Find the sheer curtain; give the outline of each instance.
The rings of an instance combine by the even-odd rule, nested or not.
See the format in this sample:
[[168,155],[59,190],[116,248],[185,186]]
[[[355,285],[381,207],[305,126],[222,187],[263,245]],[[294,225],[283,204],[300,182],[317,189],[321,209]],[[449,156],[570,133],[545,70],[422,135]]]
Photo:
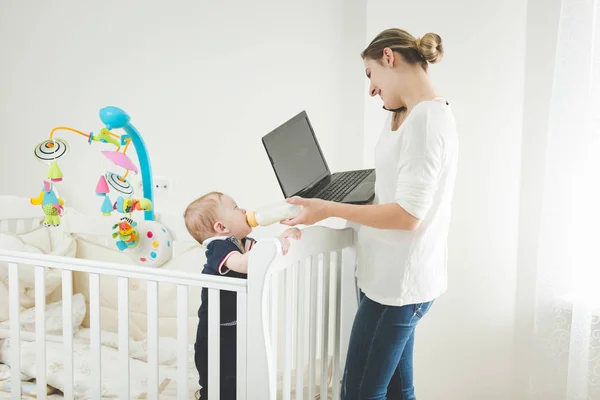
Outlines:
[[548,400],[561,399],[600,399],[600,0],[562,0],[552,96],[551,101],[546,165],[538,256],[534,342],[534,359],[530,384],[532,398]]

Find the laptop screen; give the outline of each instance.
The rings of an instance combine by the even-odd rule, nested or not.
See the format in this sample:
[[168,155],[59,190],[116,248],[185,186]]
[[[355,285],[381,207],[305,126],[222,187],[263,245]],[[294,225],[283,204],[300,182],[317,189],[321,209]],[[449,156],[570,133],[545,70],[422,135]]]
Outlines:
[[305,111],[303,111],[265,136],[262,140],[282,190],[286,198],[297,194],[301,191],[311,186],[330,174],[329,169],[323,156]]

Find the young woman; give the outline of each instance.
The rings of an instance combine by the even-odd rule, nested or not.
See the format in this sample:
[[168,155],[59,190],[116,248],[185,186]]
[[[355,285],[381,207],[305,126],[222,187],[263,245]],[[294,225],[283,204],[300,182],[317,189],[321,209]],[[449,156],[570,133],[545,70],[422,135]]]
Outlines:
[[376,185],[373,205],[353,205],[329,202],[317,199],[291,198],[287,202],[303,206],[303,210],[297,217],[283,222],[288,225],[313,224],[329,217],[342,218],[361,225],[358,236],[358,259],[357,280],[361,293],[361,301],[353,324],[342,384],[342,399],[387,399],[416,400],[413,379],[413,347],[416,327],[421,318],[428,312],[434,300],[447,290],[447,241],[458,154],[458,139],[453,115],[448,102],[437,93],[428,75],[428,65],[441,61],[443,54],[442,40],[437,34],[429,33],[418,39],[401,29],[390,29],[380,33],[362,53],[367,76],[370,80],[369,95],[380,97],[385,108],[391,111],[375,150]]

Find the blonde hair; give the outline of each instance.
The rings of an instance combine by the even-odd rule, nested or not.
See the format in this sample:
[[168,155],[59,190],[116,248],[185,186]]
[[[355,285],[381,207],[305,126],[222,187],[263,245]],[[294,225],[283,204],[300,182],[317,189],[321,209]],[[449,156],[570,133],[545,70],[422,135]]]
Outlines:
[[191,236],[201,244],[207,239],[215,234],[214,225],[217,221],[217,210],[220,204],[223,193],[217,192],[210,192],[195,200],[189,204],[184,213],[184,219],[186,227]]
[[382,60],[384,48],[389,48],[393,51],[398,53],[410,64],[420,64],[426,71],[429,64],[433,64],[441,61],[444,53],[442,41],[441,37],[434,33],[428,33],[421,38],[416,38],[402,29],[392,28],[384,31],[377,35],[373,40],[361,54],[362,59],[370,59],[378,61]]

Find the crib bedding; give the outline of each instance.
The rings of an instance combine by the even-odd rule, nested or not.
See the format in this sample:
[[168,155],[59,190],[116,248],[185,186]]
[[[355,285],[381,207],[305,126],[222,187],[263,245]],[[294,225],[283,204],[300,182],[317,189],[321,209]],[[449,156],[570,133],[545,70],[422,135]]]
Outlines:
[[[86,311],[84,295],[78,294],[73,296],[73,371],[73,388],[75,398],[90,398],[93,389],[90,362],[92,358],[89,342],[90,330],[80,326]],[[101,330],[101,354],[102,398],[118,398],[119,386],[121,372],[113,366],[118,365],[118,334]],[[158,355],[160,391],[163,399],[170,391],[176,399],[177,355],[177,341],[169,337],[159,337]],[[147,393],[147,346],[144,340],[137,341],[130,338],[129,348],[130,356],[130,388],[131,398],[145,398]],[[64,388],[63,371],[64,353],[62,343],[47,340],[46,347],[47,382],[51,398],[61,398],[52,393],[54,389],[60,391]],[[21,381],[28,381],[35,378],[36,370],[36,342],[21,342]],[[0,364],[0,384],[0,394],[10,389],[10,339],[0,340]],[[48,335],[62,335],[61,301],[48,305],[46,313],[46,330]],[[188,386],[192,395],[197,388],[197,375],[193,362],[193,345],[188,345]],[[31,308],[21,313],[21,330],[27,332],[35,332],[35,310]],[[24,383],[23,392],[38,389],[30,383]],[[9,328],[8,320],[0,324],[0,330]],[[24,398],[32,398],[24,394]]]
[[[147,310],[147,302],[146,281],[129,278],[129,328],[131,337],[137,340],[141,340],[145,337],[147,330],[146,320]],[[158,302],[159,306],[158,313],[159,335],[177,338],[177,290],[176,285],[159,282]],[[117,332],[118,322],[118,285],[117,278],[103,275],[100,279],[100,308],[102,329],[113,332]],[[119,263],[130,264],[131,260],[128,255],[94,242],[78,237],[77,242],[77,258]],[[199,245],[193,245],[159,267],[164,270],[193,273],[200,273],[205,261],[204,248]],[[195,340],[197,323],[197,313],[201,300],[201,289],[197,287],[189,287],[187,312],[188,322],[188,338],[190,342]],[[83,322],[84,327],[89,327],[89,278],[87,273],[76,273],[73,277],[73,288],[75,293],[83,293],[88,303],[88,312]]]
[[[0,248],[9,250],[130,264],[131,260],[128,255],[75,234],[66,234],[62,228],[38,226],[32,229],[17,232],[0,232]],[[176,286],[159,283],[159,377],[161,398],[176,398],[176,357],[177,315]],[[130,382],[132,398],[145,398],[146,388],[147,353],[145,340],[146,330],[146,282],[130,278],[129,282],[130,350]],[[117,364],[118,350],[118,301],[117,278],[102,275],[100,300],[102,355],[103,398],[116,398],[118,387],[114,382],[119,382],[117,371],[107,367],[112,364]],[[75,272],[73,278],[74,295],[72,299],[74,343],[74,395],[84,398],[91,389],[88,384],[90,369],[87,361],[91,359],[89,344],[89,295],[88,274]],[[48,335],[62,335],[61,308],[61,270],[46,269],[45,283],[47,296],[46,327]],[[19,268],[19,285],[21,312],[20,321],[22,331],[35,332],[35,309],[34,268],[22,264]],[[65,383],[60,380],[62,363],[62,343],[47,341],[47,381],[49,385],[48,398],[62,398],[60,392],[52,394],[54,388],[61,389]],[[191,272],[200,272],[204,261],[204,248],[194,244],[178,256],[160,266],[164,269]],[[22,342],[21,347],[22,362],[21,366],[24,398],[30,398],[37,390],[37,385],[25,382],[35,377],[35,343]],[[10,396],[10,339],[0,340],[0,364],[0,389],[0,400],[5,395]],[[8,264],[0,262],[0,329],[9,330]],[[188,291],[188,336],[191,344],[194,340],[201,289],[190,287]],[[189,381],[190,399],[197,388],[198,377],[193,362],[193,344],[188,345]]]
[[[90,359],[92,359],[89,343],[90,337],[90,329],[81,326],[86,310],[85,300],[83,294],[77,294],[72,297],[73,345],[73,385],[75,398],[89,398],[92,392]],[[118,362],[118,333],[101,331],[101,351],[102,399],[119,398],[120,371],[114,367]],[[174,338],[160,336],[158,348],[159,380],[160,399],[177,399],[177,342]],[[145,340],[135,340],[131,337],[129,341],[130,365],[130,391],[132,400],[147,398],[147,344]],[[64,353],[62,343],[47,341],[46,357],[48,392],[47,399],[63,399],[61,391],[64,387],[63,373]],[[21,376],[23,392],[23,399],[35,397],[37,389],[34,381],[36,372],[36,348],[34,342],[21,342]],[[10,339],[0,340],[0,364],[0,387],[0,400],[9,399],[11,378],[10,363]],[[62,335],[62,302],[58,301],[48,305],[46,309],[46,331],[48,335]],[[193,362],[193,347],[190,343],[188,347],[188,378],[189,398],[193,398],[193,394],[198,388],[198,377]],[[21,312],[20,317],[21,330],[27,332],[35,332],[35,307]],[[292,380],[292,388],[291,399],[295,398],[296,370],[291,371]],[[308,369],[304,369],[304,393],[308,393]],[[328,386],[332,385],[332,361],[331,357],[328,361],[329,377]],[[278,375],[278,387],[280,394],[283,386],[281,370]],[[316,376],[321,376],[321,362],[317,359],[316,368]],[[0,323],[0,329],[10,329],[9,321]],[[331,388],[329,387],[328,398],[331,398]],[[317,395],[320,390],[317,383]]]
[[[41,226],[20,234],[0,232],[0,249],[61,256],[126,264],[131,264],[131,259],[127,254],[75,234],[65,234],[60,227],[49,228]],[[129,297],[130,335],[137,340],[141,340],[146,334],[146,282],[129,278]],[[112,332],[117,332],[118,318],[118,287],[116,277],[101,276],[100,291],[100,308],[102,329]],[[159,282],[159,313],[158,317],[159,335],[177,337],[177,315],[176,286]],[[168,271],[201,272],[205,260],[204,247],[197,245],[187,245],[187,249],[159,267]],[[35,302],[34,293],[34,268],[24,265],[19,267],[20,295],[20,302],[22,309],[32,308]],[[200,304],[201,288],[190,287],[188,291],[188,340],[194,340],[197,321],[197,310]],[[61,299],[61,270],[46,269],[46,283],[47,304]],[[0,322],[8,320],[8,266],[4,263],[0,263]],[[73,277],[73,293],[82,293],[85,297],[88,311],[84,317],[83,326],[89,328],[89,277],[88,273],[74,272]]]
[[[76,253],[77,243],[73,236],[54,233],[45,227],[39,227],[28,232],[19,234],[0,232],[0,248],[5,250],[20,251],[38,254],[45,254],[69,257],[74,257]],[[19,266],[19,282],[20,304],[23,310],[31,307],[35,304],[34,289],[34,269],[30,266]],[[9,316],[8,303],[8,267],[6,263],[0,262],[0,322],[7,321]],[[45,290],[48,302],[60,300],[61,270],[45,269]]]
[[[91,384],[90,369],[86,362],[91,359],[89,352],[89,345],[81,343],[74,343],[74,399],[90,399],[94,389]],[[118,360],[118,350],[103,346],[101,350],[102,360],[102,399],[112,399],[119,398],[119,385],[121,373],[114,367]],[[49,343],[47,350],[47,378],[49,398],[64,398],[59,390],[65,387],[62,378],[62,349],[59,343]],[[147,363],[131,358],[130,363],[130,399],[142,399],[148,397],[147,374]],[[161,399],[171,398],[177,399],[177,370],[175,365],[159,365],[159,391]],[[26,342],[26,346],[22,346],[22,371],[35,373],[35,344]],[[193,398],[193,394],[197,389],[197,375],[190,371],[188,382],[189,398]],[[37,388],[34,380],[29,382],[23,382],[23,398],[31,398],[32,394],[27,395],[27,391],[33,390],[33,398]],[[10,378],[5,381],[0,381],[0,388],[3,382],[7,383],[5,391],[0,390],[0,400],[6,393],[6,398],[10,398]],[[0,355],[10,350],[10,344],[3,344]],[[11,376],[10,371],[4,376]]]

